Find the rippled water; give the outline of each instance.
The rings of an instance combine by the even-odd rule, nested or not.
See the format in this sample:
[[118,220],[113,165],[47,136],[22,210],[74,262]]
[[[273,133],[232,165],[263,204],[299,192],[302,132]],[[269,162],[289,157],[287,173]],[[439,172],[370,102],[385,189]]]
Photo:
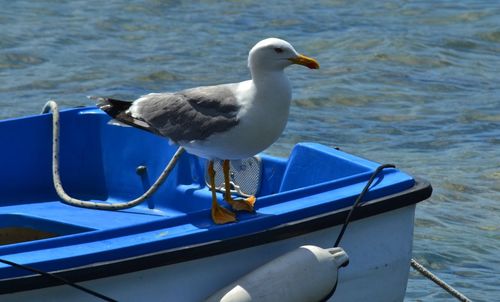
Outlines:
[[[275,36],[287,39],[301,52],[317,58],[322,66],[318,72],[299,67],[287,70],[294,87],[294,101],[287,131],[268,152],[285,156],[298,141],[317,141],[382,162],[390,162],[407,171],[431,181],[435,190],[432,199],[420,204],[417,211],[414,247],[414,257],[475,301],[492,301],[500,297],[500,5],[497,0],[415,1],[266,1],[265,5],[247,1],[206,1],[196,4],[185,1],[13,1],[0,0],[0,119],[37,113],[48,99],[56,99],[66,107],[91,104],[84,96],[101,95],[130,98],[152,91],[169,91],[195,86],[243,80],[247,78],[246,57],[249,48],[261,38]],[[407,301],[453,301],[449,296],[413,272],[408,285]]]

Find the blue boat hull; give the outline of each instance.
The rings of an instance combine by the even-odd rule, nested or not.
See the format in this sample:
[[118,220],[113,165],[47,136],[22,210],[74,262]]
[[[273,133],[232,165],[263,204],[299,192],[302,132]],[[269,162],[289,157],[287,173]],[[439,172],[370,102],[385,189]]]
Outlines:
[[[325,230],[336,230],[343,223],[350,208],[370,176],[379,164],[322,145],[307,143],[296,145],[288,159],[275,158],[262,154],[262,182],[257,197],[256,212],[239,214],[237,224],[214,225],[210,217],[210,193],[204,182],[206,162],[188,154],[182,156],[177,166],[157,193],[145,203],[133,208],[116,212],[77,208],[61,203],[53,187],[51,171],[51,114],[0,121],[0,140],[3,144],[0,154],[4,161],[0,180],[0,231],[14,237],[23,232],[35,237],[0,245],[0,258],[35,267],[46,272],[55,272],[75,282],[105,278],[179,264],[285,241]],[[64,111],[61,115],[61,176],[64,187],[71,196],[111,203],[133,199],[142,194],[154,181],[177,149],[160,137],[135,129],[108,125],[109,118],[94,108],[81,108]],[[385,169],[365,197],[366,203],[355,212],[353,219],[361,221],[410,207],[431,196],[431,185],[396,169]],[[54,286],[60,284],[55,280],[0,263],[0,295]],[[136,174],[138,166],[147,166],[147,175]],[[33,233],[40,232],[38,239]]]

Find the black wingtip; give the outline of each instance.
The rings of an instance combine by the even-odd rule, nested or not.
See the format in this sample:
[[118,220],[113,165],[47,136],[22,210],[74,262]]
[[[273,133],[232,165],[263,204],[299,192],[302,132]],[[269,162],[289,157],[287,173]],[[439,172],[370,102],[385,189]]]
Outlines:
[[129,109],[133,102],[119,100],[110,98],[94,97],[90,97],[95,100],[97,104],[96,104],[98,108],[102,110],[112,117],[115,118]]
[[102,110],[114,119],[124,124],[131,126],[162,136],[158,130],[154,128],[147,122],[138,118],[132,117],[127,110],[130,108],[133,102],[119,100],[117,99],[98,97],[88,97],[91,99],[95,100],[98,108]]

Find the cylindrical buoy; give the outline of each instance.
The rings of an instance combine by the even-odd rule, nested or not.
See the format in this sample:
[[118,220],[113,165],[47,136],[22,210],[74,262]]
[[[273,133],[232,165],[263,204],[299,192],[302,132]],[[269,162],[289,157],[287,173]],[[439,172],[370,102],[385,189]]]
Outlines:
[[307,245],[285,254],[271,261],[249,273],[233,283],[219,291],[205,301],[210,302],[241,302],[260,301],[264,302],[287,301],[292,302],[319,301],[332,294],[337,282],[338,268],[348,264],[348,256],[342,248],[335,248],[325,249],[315,246]]

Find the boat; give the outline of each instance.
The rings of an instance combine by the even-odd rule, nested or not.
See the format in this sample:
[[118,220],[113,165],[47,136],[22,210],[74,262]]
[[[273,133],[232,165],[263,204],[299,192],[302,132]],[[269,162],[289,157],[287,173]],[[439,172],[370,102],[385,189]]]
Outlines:
[[[351,212],[350,224],[345,230],[340,246],[349,256],[349,265],[339,270],[337,287],[330,301],[403,301],[411,260],[415,208],[417,203],[428,198],[433,190],[429,183],[395,168],[387,168],[380,171],[358,207],[353,211],[353,205],[380,164],[330,147],[315,143],[298,143],[286,159],[262,154],[248,161],[233,162],[231,168],[234,178],[233,188],[258,196],[254,213],[238,213],[237,222],[217,226],[210,218],[211,194],[206,182],[206,161],[186,153],[182,154],[172,172],[154,195],[135,207],[114,211],[77,207],[61,202],[52,182],[52,114],[48,113],[0,121],[0,156],[2,163],[0,173],[0,260],[0,301],[97,301],[86,292],[76,289],[74,284],[119,301],[202,301],[240,277],[274,259],[304,245],[331,247]],[[65,190],[71,197],[108,204],[120,203],[136,198],[147,190],[176,152],[176,147],[160,137],[134,128],[111,126],[109,117],[95,107],[64,109],[60,114],[60,177]]]

